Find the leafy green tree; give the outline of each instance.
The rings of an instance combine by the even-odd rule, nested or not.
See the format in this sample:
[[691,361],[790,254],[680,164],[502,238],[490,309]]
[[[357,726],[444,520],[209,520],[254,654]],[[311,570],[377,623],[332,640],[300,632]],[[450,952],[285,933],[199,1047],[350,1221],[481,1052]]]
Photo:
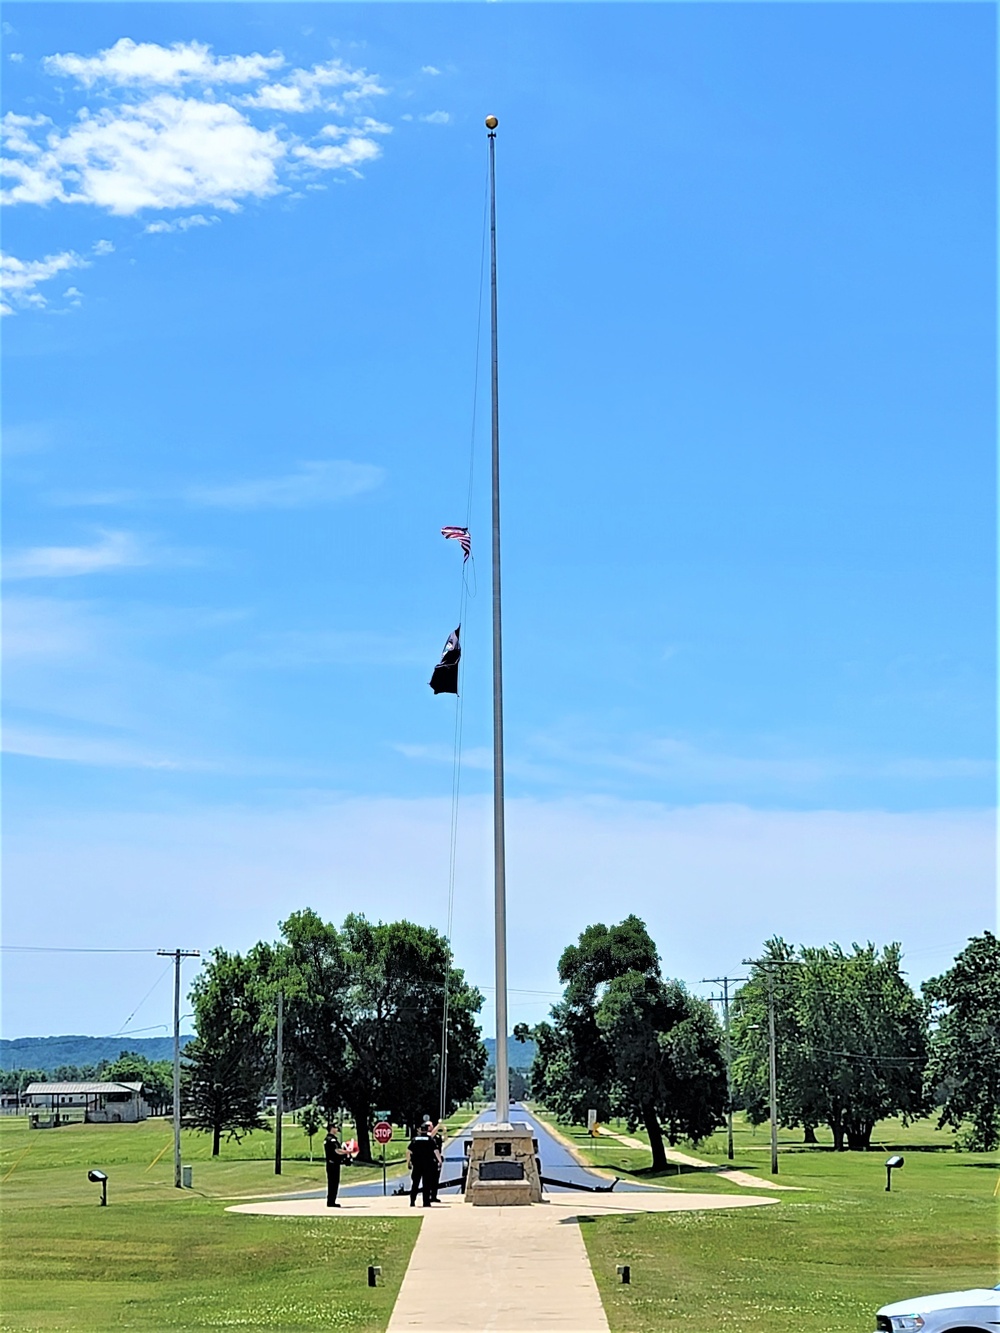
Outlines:
[[313,1161],[313,1138],[321,1130],[324,1120],[322,1110],[314,1101],[302,1108],[299,1117],[300,1126],[309,1138],[309,1147],[310,1161]]
[[515,1101],[522,1101],[530,1095],[530,1081],[523,1070],[511,1067],[509,1071],[508,1085],[510,1098]]
[[117,1059],[106,1066],[102,1075],[102,1080],[118,1082],[143,1082],[143,1097],[152,1108],[161,1108],[172,1102],[173,1090],[173,1067],[171,1061],[152,1061],[135,1052],[123,1050]]
[[962,1131],[960,1145],[971,1150],[991,1152],[1000,1147],[1000,940],[989,931],[971,939],[947,972],[925,983],[922,991],[932,1006],[934,1024],[926,1080],[928,1096],[941,1107],[939,1123]]
[[8,1094],[14,1093],[21,1094],[32,1082],[44,1082],[49,1081],[49,1075],[45,1070],[17,1069],[0,1071],[0,1092]]
[[183,1111],[189,1125],[213,1136],[212,1156],[219,1154],[222,1133],[239,1141],[242,1134],[269,1128],[260,1111],[262,1096],[274,1077],[274,1058],[270,1027],[270,999],[266,983],[266,961],[254,949],[245,957],[216,948],[194,981],[191,992],[197,1036],[184,1049]]
[[423,1113],[437,1112],[439,1096],[441,1023],[445,984],[449,993],[448,1068],[448,1113],[469,1096],[481,1077],[486,1059],[476,1019],[483,998],[451,964],[449,945],[435,930],[404,921],[373,924],[361,915],[349,915],[339,930],[308,909],[294,914],[281,927],[285,942],[273,951],[272,985],[282,984],[286,997],[285,1044],[302,1064],[313,1071],[322,1089],[322,1104],[328,1109],[347,1107],[354,1121],[361,1160],[371,1160],[370,1127],[373,1109],[387,1110],[397,1123],[418,1124]]
[[63,1064],[52,1069],[50,1081],[57,1082],[86,1082],[103,1080],[106,1076],[107,1061],[102,1060],[95,1064],[83,1065]]
[[898,1114],[905,1121],[925,1113],[922,1073],[926,1058],[926,1009],[900,973],[900,945],[891,943],[880,952],[874,945],[854,946],[849,954],[839,946],[794,949],[779,937],[765,943],[763,965],[754,966],[749,980],[738,992],[733,1005],[734,1084],[752,1122],[760,1123],[768,1116],[768,985],[774,988],[779,1122],[787,1127],[802,1125],[808,1133],[821,1122],[829,1125],[836,1149],[867,1150],[877,1121]]
[[532,1088],[545,1104],[573,1121],[584,1123],[588,1109],[596,1110],[599,1120],[620,1114],[633,1129],[641,1123],[649,1136],[655,1170],[666,1169],[664,1134],[672,1144],[683,1136],[698,1141],[719,1125],[725,1107],[726,1083],[719,1025],[708,1004],[689,995],[680,982],[663,979],[657,950],[643,922],[633,915],[617,926],[590,925],[560,958],[559,975],[565,986],[564,999],[552,1009],[552,1022],[538,1025],[533,1032],[537,1050],[531,1073]]

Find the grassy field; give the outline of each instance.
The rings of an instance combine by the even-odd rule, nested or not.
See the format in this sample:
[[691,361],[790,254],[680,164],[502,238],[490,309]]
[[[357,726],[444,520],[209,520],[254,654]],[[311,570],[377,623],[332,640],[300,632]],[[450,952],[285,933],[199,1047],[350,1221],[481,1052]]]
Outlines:
[[[905,1128],[891,1120],[878,1127],[879,1144],[869,1153],[834,1153],[827,1140],[814,1148],[802,1146],[800,1133],[780,1135],[779,1181],[803,1190],[781,1194],[777,1205],[751,1210],[608,1218],[582,1224],[583,1235],[612,1329],[624,1333],[648,1333],[678,1327],[689,1333],[713,1333],[720,1329],[777,1333],[872,1333],[875,1311],[882,1303],[914,1295],[998,1282],[998,1191],[1000,1156],[954,1152],[952,1135],[938,1133],[928,1121]],[[580,1128],[557,1125],[587,1159],[625,1177],[695,1190],[746,1192],[709,1172],[680,1168],[655,1177],[648,1169],[649,1151],[630,1150],[611,1141],[594,1143]],[[769,1178],[768,1131],[738,1123],[735,1167]],[[696,1148],[683,1143],[679,1149],[725,1166],[725,1139],[719,1135]],[[891,1150],[904,1153],[906,1165],[895,1174],[892,1193],[885,1193],[884,1159]],[[631,1265],[631,1285],[622,1287],[614,1274],[618,1264]]]
[[[338,1218],[336,1228],[307,1218],[267,1218],[226,1213],[225,1202],[259,1196],[319,1189],[325,1185],[323,1161],[308,1162],[308,1141],[297,1126],[284,1126],[282,1176],[273,1174],[273,1135],[259,1134],[223,1146],[220,1158],[212,1160],[207,1136],[184,1132],[182,1160],[194,1166],[194,1189],[174,1189],[171,1123],[156,1118],[136,1125],[83,1125],[31,1132],[23,1118],[5,1117],[0,1120],[0,1182],[2,1186],[2,1333],[42,1330],[181,1329],[380,1330],[386,1327],[419,1227],[419,1220]],[[101,1189],[86,1180],[91,1166],[107,1171],[109,1207],[97,1207]],[[343,1183],[381,1176],[380,1169],[352,1167],[344,1171]],[[383,1286],[367,1287],[367,1266],[373,1262],[383,1268]],[[389,1160],[402,1156],[402,1140],[390,1144]]]

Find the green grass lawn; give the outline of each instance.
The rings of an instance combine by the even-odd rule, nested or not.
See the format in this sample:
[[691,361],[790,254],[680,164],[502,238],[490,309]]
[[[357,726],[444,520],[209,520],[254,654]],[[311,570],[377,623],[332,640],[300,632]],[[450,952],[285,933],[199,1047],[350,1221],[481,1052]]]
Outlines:
[[[905,1128],[896,1120],[879,1125],[878,1146],[868,1153],[834,1153],[820,1130],[818,1148],[802,1146],[800,1133],[781,1132],[778,1180],[804,1192],[781,1194],[779,1203],[766,1208],[698,1213],[600,1218],[581,1227],[612,1330],[635,1333],[683,1327],[685,1333],[713,1333],[719,1329],[785,1333],[871,1333],[879,1305],[908,1296],[997,1283],[1000,1156],[954,1152],[952,1135],[939,1133],[927,1120]],[[693,1190],[744,1192],[706,1171],[684,1170],[654,1176],[648,1169],[649,1154],[590,1139],[579,1127],[558,1126],[587,1159],[635,1179]],[[769,1140],[766,1126],[755,1130],[739,1121],[734,1166],[769,1179]],[[719,1135],[698,1146],[678,1144],[684,1152],[727,1166],[725,1138]],[[903,1152],[906,1165],[895,1174],[892,1194],[886,1194],[884,1161],[890,1150]],[[619,1264],[631,1265],[631,1285],[622,1287],[614,1272]]]
[[[325,1184],[323,1162],[308,1162],[308,1141],[297,1127],[285,1125],[283,1174],[274,1176],[272,1134],[257,1134],[223,1146],[220,1158],[212,1160],[207,1137],[184,1132],[182,1160],[194,1166],[194,1190],[173,1187],[172,1129],[169,1121],[151,1120],[135,1125],[84,1125],[31,1131],[23,1118],[0,1119],[0,1170],[3,1243],[1,1333],[30,1330],[191,1329],[316,1329],[382,1330],[386,1327],[419,1227],[419,1219],[337,1218],[335,1227],[323,1219],[261,1217],[226,1213],[225,1202],[260,1195],[319,1189]],[[86,1179],[90,1166],[109,1174],[108,1208],[97,1207],[101,1190]],[[354,1167],[344,1171],[344,1183],[381,1175],[381,1170]],[[383,1286],[367,1287],[367,1266],[382,1266]]]

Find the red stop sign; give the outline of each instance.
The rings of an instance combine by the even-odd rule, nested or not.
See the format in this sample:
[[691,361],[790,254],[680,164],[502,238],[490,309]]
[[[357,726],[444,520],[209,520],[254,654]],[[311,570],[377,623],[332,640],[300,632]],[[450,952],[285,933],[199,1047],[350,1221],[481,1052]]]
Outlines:
[[393,1135],[392,1125],[387,1121],[382,1120],[376,1123],[373,1130],[373,1134],[376,1141],[380,1144],[386,1144],[392,1139]]

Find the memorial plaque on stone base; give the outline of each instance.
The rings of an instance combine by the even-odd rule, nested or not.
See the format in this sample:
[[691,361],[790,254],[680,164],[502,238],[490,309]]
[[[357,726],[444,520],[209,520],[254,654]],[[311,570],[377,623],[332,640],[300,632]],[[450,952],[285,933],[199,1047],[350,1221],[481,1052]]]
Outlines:
[[499,1206],[524,1205],[541,1202],[541,1185],[536,1143],[529,1125],[522,1123],[477,1126],[467,1142],[468,1167],[465,1199],[475,1205]]

